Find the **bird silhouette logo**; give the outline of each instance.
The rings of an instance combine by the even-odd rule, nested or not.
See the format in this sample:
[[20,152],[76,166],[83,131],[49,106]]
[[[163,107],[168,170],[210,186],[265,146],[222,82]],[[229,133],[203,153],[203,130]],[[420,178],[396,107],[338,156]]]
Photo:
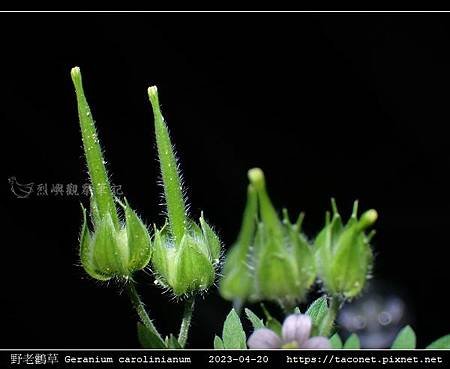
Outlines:
[[18,182],[15,176],[7,178],[10,184],[11,190],[11,192],[18,198],[26,198],[30,196],[34,189],[34,182],[25,184],[22,184]]

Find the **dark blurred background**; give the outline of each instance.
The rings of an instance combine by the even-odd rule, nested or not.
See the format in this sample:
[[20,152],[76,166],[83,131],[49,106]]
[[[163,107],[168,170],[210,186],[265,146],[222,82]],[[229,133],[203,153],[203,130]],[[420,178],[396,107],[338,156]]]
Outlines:
[[[2,123],[5,219],[1,249],[0,346],[6,348],[138,348],[135,329],[137,318],[121,288],[102,286],[87,278],[78,261],[78,235],[81,224],[80,202],[89,203],[81,188],[88,180],[83,156],[70,68],[77,65],[82,69],[87,96],[93,111],[112,178],[148,224],[162,222],[152,115],[145,89],[152,84],[158,85],[163,110],[179,154],[194,218],[204,209],[207,219],[216,227],[226,247],[233,242],[239,229],[247,184],[246,171],[256,165],[266,172],[269,192],[277,209],[286,206],[293,216],[302,211],[306,212],[305,231],[312,237],[322,226],[331,196],[335,196],[344,216],[349,216],[353,200],[360,199],[360,209],[376,208],[380,214],[374,245],[376,256],[374,279],[381,287],[380,293],[399,297],[407,310],[403,319],[417,330],[419,348],[449,331],[448,303],[449,189],[450,58],[450,17],[446,14],[177,14],[149,13],[145,14],[0,14],[1,54],[0,118]],[[189,347],[211,347],[214,333],[219,333],[229,306],[214,289],[203,299],[199,298]],[[163,333],[178,330],[180,307],[162,295],[150,276],[141,273],[138,287]],[[77,183],[79,196],[66,194],[69,185]],[[57,184],[63,185],[64,194],[59,194]],[[24,195],[21,199],[12,190]]]

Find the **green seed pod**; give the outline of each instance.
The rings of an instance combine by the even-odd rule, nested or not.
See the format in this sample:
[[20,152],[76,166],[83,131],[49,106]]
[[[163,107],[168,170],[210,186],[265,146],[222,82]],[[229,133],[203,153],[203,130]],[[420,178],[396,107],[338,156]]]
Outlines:
[[201,216],[200,221],[201,229],[194,223],[192,223],[189,230],[185,232],[179,244],[177,244],[166,227],[160,230],[155,229],[154,247],[155,248],[152,260],[152,264],[157,276],[157,283],[163,286],[171,289],[176,296],[180,296],[192,293],[196,291],[204,291],[213,284],[215,277],[215,268],[219,261],[220,251],[220,241]]
[[224,273],[220,291],[223,297],[230,300],[248,300],[254,302],[264,300],[271,300],[276,301],[287,307],[291,307],[297,302],[303,299],[314,281],[316,274],[313,253],[306,239],[301,233],[302,214],[295,225],[291,223],[285,210],[282,221],[280,220],[266,192],[264,175],[261,169],[255,168],[248,172],[250,183],[247,204],[244,214],[241,231],[237,241],[229,252],[225,264]]
[[109,181],[92,114],[84,94],[80,69],[76,67],[71,70],[71,76],[75,87],[83,145],[92,186],[91,207],[91,217],[94,229],[92,235],[88,228],[85,209],[83,207],[83,216],[84,220],[80,240],[80,256],[83,267],[90,276],[99,280],[108,280],[114,277],[124,279],[131,277],[132,273],[145,267],[149,262],[151,255],[151,243],[149,234],[146,227],[125,200],[125,205],[120,204],[123,208],[125,219],[124,225],[120,222],[119,217]]
[[346,225],[343,224],[335,203],[333,198],[332,200],[333,213],[331,220],[328,212],[326,216],[326,224],[316,238],[315,243],[315,255],[319,271],[319,275],[323,282],[325,288],[329,294],[350,299],[358,295],[362,290],[369,275],[372,266],[373,256],[370,245],[370,241],[375,233],[374,231],[366,235],[364,230],[373,225],[377,218],[377,212],[374,210],[369,210],[362,214],[359,220],[357,218],[358,201],[355,201],[351,217]]
[[254,245],[254,262],[258,299],[275,300],[286,306],[292,306],[304,298],[316,278],[316,271],[313,253],[306,239],[301,233],[301,225],[303,218],[303,214],[300,215],[295,225],[291,223],[285,210],[282,222],[278,217],[266,191],[264,175],[261,169],[255,168],[249,171],[249,177],[251,184],[255,187],[258,197],[260,220],[256,233]]
[[189,219],[186,208],[178,166],[167,127],[161,114],[157,90],[154,85],[148,89],[148,95],[153,109],[155,126],[155,132],[165,199],[167,209],[168,221],[164,227],[160,230],[155,229],[154,245],[155,249],[152,261],[153,270],[157,277],[157,283],[170,290],[177,296],[189,295],[199,291],[205,291],[214,283],[215,275],[215,269],[219,263],[221,245],[218,237],[204,219],[202,214],[200,218],[200,227],[193,221]]

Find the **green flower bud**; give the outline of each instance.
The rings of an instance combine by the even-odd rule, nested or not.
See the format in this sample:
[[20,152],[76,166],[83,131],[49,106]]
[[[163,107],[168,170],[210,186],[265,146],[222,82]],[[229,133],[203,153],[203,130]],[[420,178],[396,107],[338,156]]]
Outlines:
[[188,217],[178,166],[166,124],[160,110],[157,88],[153,86],[148,89],[149,98],[153,109],[155,126],[155,132],[162,179],[167,210],[168,221],[164,227],[160,230],[155,229],[154,245],[155,249],[152,261],[153,269],[157,276],[157,283],[171,290],[177,296],[187,295],[199,291],[204,291],[214,283],[215,275],[215,269],[219,262],[221,246],[219,239],[212,229],[203,218],[203,213],[200,219],[200,227]]
[[126,204],[119,204],[123,207],[125,218],[124,225],[120,222],[119,217],[109,181],[92,114],[84,94],[80,69],[76,67],[71,70],[71,75],[75,88],[77,98],[78,108],[83,145],[92,186],[91,207],[91,216],[94,229],[92,233],[88,229],[85,209],[83,207],[83,216],[84,220],[80,240],[80,256],[83,267],[90,276],[99,280],[108,280],[114,277],[124,279],[130,278],[133,272],[144,268],[149,262],[151,255],[151,244],[148,230],[125,200]]
[[368,277],[372,266],[373,256],[369,242],[375,233],[374,231],[366,235],[364,230],[373,225],[377,218],[377,212],[374,210],[369,210],[362,214],[359,220],[357,218],[358,201],[355,201],[351,217],[345,226],[342,222],[341,217],[338,212],[334,199],[332,199],[332,204],[333,212],[331,220],[328,212],[326,216],[326,224],[316,238],[315,243],[315,254],[317,263],[319,270],[319,275],[323,282],[325,288],[329,294],[350,299],[356,296],[361,292]]
[[301,233],[302,213],[295,224],[291,224],[285,209],[282,221],[278,216],[266,191],[264,175],[260,168],[250,169],[248,174],[250,181],[247,204],[244,214],[241,231],[237,241],[229,252],[226,260],[220,292],[224,298],[231,300],[249,300],[253,302],[263,300],[274,300],[288,307],[303,299],[314,281],[316,274],[313,253],[306,239]]

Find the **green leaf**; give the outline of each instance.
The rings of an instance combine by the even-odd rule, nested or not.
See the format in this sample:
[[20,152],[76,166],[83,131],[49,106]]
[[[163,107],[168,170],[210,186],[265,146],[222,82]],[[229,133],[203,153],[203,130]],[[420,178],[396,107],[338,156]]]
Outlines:
[[224,344],[221,338],[220,337],[216,335],[214,338],[214,349],[225,349]]
[[434,341],[429,345],[425,348],[430,349],[450,349],[450,334],[448,334]]
[[257,315],[253,313],[250,309],[246,308],[245,311],[245,313],[247,317],[251,322],[254,329],[264,328],[265,326],[263,322]]
[[330,339],[331,347],[334,349],[341,349],[343,348],[343,344],[341,339],[339,335],[336,332]]
[[138,322],[137,325],[138,338],[140,343],[143,348],[147,348],[162,349],[166,348],[166,347],[165,343],[142,323]]
[[322,323],[328,312],[327,297],[323,296],[314,301],[309,307],[306,312],[306,315],[310,316],[313,324],[313,335],[317,335],[318,331],[320,328]]
[[182,349],[182,347],[176,337],[172,334],[170,334],[170,335],[167,339],[167,348],[174,349]]
[[228,315],[224,323],[222,337],[225,349],[246,349],[246,336],[244,331],[239,317],[233,308]]
[[360,349],[360,342],[359,337],[355,334],[354,333],[350,335],[346,341],[343,347],[345,349]]
[[409,325],[405,327],[398,333],[398,334],[391,347],[391,349],[414,349],[416,346],[416,336],[414,331]]

